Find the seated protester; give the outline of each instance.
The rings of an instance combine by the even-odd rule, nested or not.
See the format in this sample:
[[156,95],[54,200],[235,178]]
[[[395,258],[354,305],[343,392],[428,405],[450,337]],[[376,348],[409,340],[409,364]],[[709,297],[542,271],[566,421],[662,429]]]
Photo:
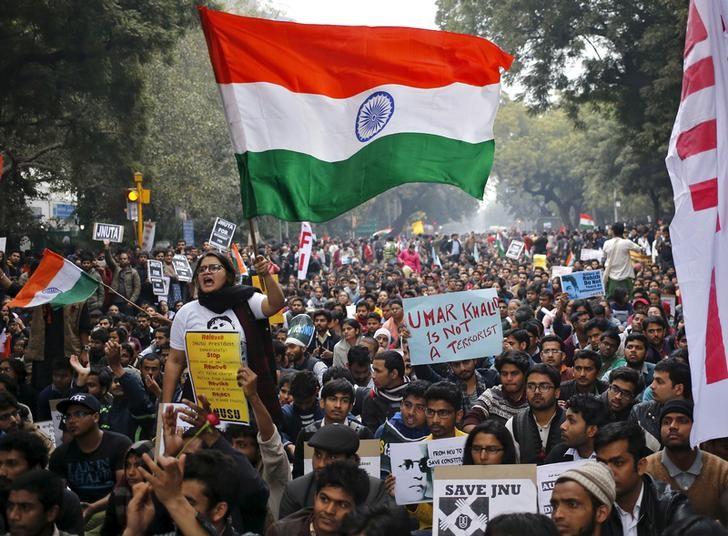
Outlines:
[[602,365],[601,357],[597,352],[589,350],[577,350],[574,356],[573,366],[574,374],[574,380],[568,381],[561,385],[561,389],[559,399],[565,401],[575,394],[590,394],[599,395],[605,391],[608,386],[607,382],[598,379],[598,373]]
[[690,448],[690,435],[693,424],[693,404],[690,400],[675,399],[663,404],[660,414],[662,451],[652,454],[646,458],[643,470],[657,480],[667,483],[671,489],[683,491],[687,496],[695,513],[720,520],[724,526],[728,525],[728,462],[698,448]]
[[604,332],[600,337],[598,351],[602,359],[602,366],[597,376],[607,382],[608,374],[612,369],[627,365],[626,359],[618,352],[621,342],[621,338],[618,331],[611,329]]
[[[294,479],[288,483],[282,496],[279,512],[279,520],[303,508],[313,506],[316,493],[316,483],[318,476],[323,468],[337,460],[347,459],[358,464],[360,459],[357,453],[360,443],[359,437],[355,431],[347,426],[336,424],[332,424],[319,429],[309,440],[309,445],[314,449],[313,460],[313,472]],[[386,490],[383,482],[379,479],[369,476],[369,493],[366,501],[367,505],[393,504]]]
[[139,354],[140,358],[146,355],[153,354],[160,354],[164,350],[169,350],[170,346],[170,326],[159,326],[153,329],[153,339],[151,343],[144,347],[144,348]]
[[363,409],[364,400],[369,394],[374,386],[372,375],[372,360],[368,349],[362,345],[357,345],[350,348],[347,353],[348,370],[351,375],[353,385],[354,383],[355,397],[352,412],[355,415],[360,416]]
[[125,436],[111,431],[102,431],[99,427],[101,405],[95,397],[86,393],[78,393],[58,404],[58,411],[63,415],[66,431],[72,439],[55,449],[50,458],[49,469],[64,478],[68,486],[86,506],[84,510],[84,518],[88,520],[87,530],[99,525],[102,521],[99,515],[95,520],[90,520],[91,516],[104,512],[108,503],[109,494],[123,475],[124,456],[132,442]]
[[324,417],[302,429],[298,436],[296,441],[292,477],[296,478],[304,474],[304,444],[323,426],[331,424],[341,424],[349,427],[356,431],[360,439],[373,439],[373,434],[357,420],[349,416],[353,404],[354,392],[352,384],[343,377],[326,382],[322,388],[319,403],[324,412]]
[[280,375],[277,385],[277,393],[280,406],[282,407],[293,402],[293,399],[290,393],[291,380],[294,374],[290,373],[285,373]]
[[629,420],[631,411],[638,398],[637,393],[640,391],[642,386],[639,374],[633,369],[629,367],[620,367],[609,372],[609,388],[600,396],[601,400],[605,403],[609,413],[608,417],[610,422],[624,421]]
[[662,536],[728,536],[728,530],[722,526],[716,521],[706,516],[692,515],[671,526],[664,532]]
[[141,377],[147,396],[155,406],[161,398],[163,381],[162,366],[163,361],[161,355],[157,352],[142,356],[139,360],[139,368],[141,373]]
[[671,350],[668,338],[668,326],[664,319],[660,316],[649,316],[643,323],[643,331],[648,340],[648,347],[645,361],[656,364],[666,357],[670,355]]
[[138,340],[142,348],[148,347],[151,343],[153,339],[153,329],[151,328],[149,315],[145,312],[139,312],[136,316],[136,327],[132,330],[131,335]]
[[374,338],[377,342],[382,352],[388,350],[391,343],[391,333],[387,329],[379,327],[373,334]]
[[368,350],[370,358],[372,361],[374,357],[380,350],[379,344],[374,337],[367,335],[363,335],[360,339],[359,343],[354,346],[363,346]]
[[564,411],[557,403],[559,394],[560,376],[551,366],[540,363],[533,366],[526,374],[526,392],[529,409],[510,418],[506,423],[506,427],[512,435],[520,463],[533,463],[541,465],[554,447],[558,444],[561,436],[561,431],[560,427],[565,418]]
[[347,460],[337,460],[321,469],[317,475],[315,489],[315,499],[312,507],[306,507],[291,514],[270,526],[266,532],[266,536],[290,536],[310,533],[319,536],[334,536],[342,534],[341,528],[345,518],[359,507],[364,505],[369,493],[369,478],[366,472],[358,467],[355,462]]
[[[48,463],[49,452],[46,444],[41,437],[33,433],[18,431],[0,437],[0,504],[6,504],[10,487],[16,479],[30,471],[37,469],[44,469]],[[76,534],[84,534],[84,523],[81,505],[78,497],[70,490],[64,487],[62,505],[55,525],[61,530]],[[6,512],[2,511],[0,517],[4,518]]]
[[604,404],[601,399],[593,395],[578,394],[571,397],[568,402],[564,421],[561,425],[561,436],[562,442],[556,445],[545,459],[545,464],[596,458],[594,451],[594,439],[600,427],[608,422],[608,415]]
[[[143,454],[153,455],[154,449],[154,443],[150,441],[139,441],[130,446],[125,455],[123,476],[111,492],[100,532],[101,536],[115,536],[123,533],[127,525],[128,506],[132,496],[132,490],[135,485],[143,483],[144,479],[140,470],[144,465],[142,458]],[[171,521],[159,502],[156,498],[152,497],[155,509],[154,520],[149,524],[148,534],[160,534],[172,530]]]
[[558,530],[554,522],[548,517],[542,514],[530,513],[510,513],[498,515],[489,520],[483,536],[509,536],[513,535],[526,536],[559,536]]
[[636,534],[647,536],[659,536],[669,526],[692,514],[686,495],[665,488],[664,482],[656,482],[649,474],[645,474],[646,459],[642,456],[647,453],[644,436],[639,426],[632,422],[620,422],[606,425],[599,430],[595,442],[597,459],[608,466],[612,473],[616,484],[616,501],[612,512],[606,524],[607,534]]
[[530,367],[530,360],[527,354],[521,351],[507,350],[495,359],[495,367],[499,374],[500,384],[487,389],[478,399],[466,415],[463,422],[463,430],[467,432],[471,430],[478,424],[487,419],[494,419],[503,423],[516,414],[528,408],[528,402],[526,398],[525,376]]
[[457,361],[448,363],[448,372],[447,376],[442,376],[436,372],[433,368],[428,365],[415,365],[413,369],[418,378],[432,382],[447,381],[453,383],[461,390],[463,398],[463,409],[464,413],[468,412],[478,399],[487,389],[496,382],[492,375],[486,378],[476,368],[477,362],[474,358],[469,360]]
[[[265,524],[269,494],[269,488],[246,456],[234,448],[214,426],[205,426],[211,413],[210,405],[205,396],[201,394],[198,406],[187,400],[182,401],[187,407],[182,410],[175,410],[169,406],[163,416],[163,425],[165,457],[180,457],[182,453],[195,454],[209,453],[216,456],[222,472],[217,474],[217,478],[227,480],[233,483],[233,501],[227,503],[226,511],[231,515],[233,528],[240,532],[248,532],[261,533]],[[180,436],[176,433],[178,416],[193,427]],[[185,480],[187,477],[187,466],[185,466]],[[152,460],[145,459],[146,466]],[[177,524],[177,518],[170,512]],[[204,433],[200,432],[204,426]]]
[[391,462],[389,454],[389,444],[394,443],[414,442],[424,439],[429,433],[425,412],[426,406],[425,393],[430,383],[424,380],[415,380],[408,383],[404,391],[399,411],[389,418],[377,430],[374,436],[380,440],[381,462],[380,468],[381,472],[381,478],[385,479],[391,471]]
[[408,380],[405,375],[405,367],[403,355],[395,351],[389,350],[377,354],[374,359],[372,368],[374,387],[364,401],[362,409],[362,422],[373,434],[385,421],[399,410],[403,396]]
[[331,312],[325,309],[318,309],[311,314],[315,328],[315,334],[308,347],[309,353],[322,361],[329,367],[333,365],[333,353],[335,345],[341,338],[328,329],[331,323]]
[[648,340],[643,334],[634,332],[627,335],[624,342],[625,350],[625,356],[628,367],[636,371],[641,375],[643,388],[648,386],[652,383],[655,364],[646,362],[646,354],[648,346]]
[[282,407],[282,421],[281,434],[284,446],[288,452],[289,458],[293,459],[295,447],[294,443],[298,436],[300,430],[318,420],[322,419],[324,415],[323,411],[318,402],[319,382],[312,371],[298,371],[291,381],[291,395],[293,399],[292,403]]
[[344,521],[341,533],[346,535],[373,536],[401,536],[409,534],[413,530],[412,522],[405,509],[398,507],[377,506],[360,508],[348,515]]
[[616,496],[615,482],[611,472],[605,465],[597,462],[588,461],[576,468],[564,472],[557,479],[550,499],[551,511],[551,516],[561,536],[601,536],[606,534],[605,525],[611,513]]
[[7,500],[4,504],[5,514],[7,519],[10,536],[23,535],[36,535],[71,536],[71,533],[60,531],[57,525],[64,499],[64,485],[62,479],[48,470],[40,469],[33,469],[17,477],[11,485]]
[[87,351],[89,362],[94,365],[99,364],[105,364],[104,360],[105,356],[105,346],[109,339],[109,330],[114,329],[111,327],[107,328],[102,328],[94,329],[89,336],[89,345],[83,349]]
[[574,379],[574,373],[572,368],[567,366],[565,362],[566,355],[564,349],[564,344],[561,338],[556,335],[546,335],[541,340],[541,349],[540,354],[541,362],[550,366],[560,373],[562,383]]
[[467,436],[467,434],[456,427],[458,422],[462,421],[462,398],[459,391],[451,382],[442,381],[431,384],[425,392],[426,407],[425,412],[428,427],[431,433],[424,440],[451,438],[454,437]]
[[201,534],[231,536],[238,534],[233,517],[240,499],[235,494],[240,490],[239,483],[229,477],[229,471],[236,466],[235,459],[216,450],[203,450],[195,453],[186,454],[182,460],[164,456],[156,462],[147,454],[142,455],[146,466],[138,469],[150,486],[136,486],[133,490],[133,497],[127,508],[127,526],[122,535],[131,536],[150,533],[149,521],[158,515],[158,508],[154,507],[154,515],[140,515],[156,497],[173,521],[179,534]]
[[[512,350],[527,353],[531,340],[529,333],[526,329],[519,328],[515,328],[504,333],[504,349]],[[533,363],[529,354],[529,360],[532,365]]]
[[637,421],[646,433],[653,437],[648,438],[648,444],[655,444],[660,442],[660,414],[663,405],[672,400],[692,400],[692,392],[691,375],[689,365],[678,358],[669,358],[661,361],[656,365],[653,374],[653,381],[651,385],[653,399],[649,401],[638,403],[631,409],[630,418]]
[[68,397],[70,392],[73,375],[73,370],[68,359],[61,357],[53,359],[52,368],[52,383],[40,391],[38,398],[38,406],[37,411],[34,415],[35,419],[40,422],[51,420],[50,400],[60,399],[64,399]]
[[463,465],[489,465],[516,464],[516,451],[512,436],[506,427],[498,421],[492,420],[486,420],[471,430],[466,441],[463,454]]
[[18,358],[13,358],[0,362],[0,374],[4,377],[13,378],[18,386],[18,392],[16,397],[20,403],[28,407],[33,414],[37,411],[38,391],[27,382],[27,373],[24,361]]
[[4,393],[12,395],[16,400],[22,420],[33,423],[33,413],[30,407],[20,402],[19,397],[19,387],[16,381],[9,376],[0,375],[0,393]]
[[590,350],[595,352],[599,352],[599,345],[602,334],[611,329],[612,327],[606,319],[593,317],[585,325],[584,330],[588,340],[588,345],[584,350]]
[[5,392],[0,392],[0,438],[10,433],[23,431],[31,433],[41,438],[49,451],[52,449],[52,443],[38,428],[35,424],[23,417],[24,410],[17,400],[12,394]]

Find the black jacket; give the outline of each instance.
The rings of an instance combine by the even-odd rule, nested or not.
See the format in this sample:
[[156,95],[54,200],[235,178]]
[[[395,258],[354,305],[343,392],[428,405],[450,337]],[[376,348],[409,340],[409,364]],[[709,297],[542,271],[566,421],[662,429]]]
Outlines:
[[[660,536],[666,528],[694,514],[686,496],[680,492],[666,490],[666,484],[654,480],[648,475],[642,476],[644,488],[637,529],[639,536]],[[602,529],[602,536],[622,536],[623,532],[620,517],[615,505],[610,515]]]
[[525,464],[533,464],[542,465],[550,452],[560,441],[561,437],[560,427],[565,418],[565,411],[557,405],[555,414],[551,422],[546,445],[543,445],[531,409],[513,416],[512,431],[513,436],[519,447],[520,463]]
[[[560,389],[559,400],[568,401],[571,396],[578,394],[576,380],[570,380],[561,384]],[[608,388],[608,383],[604,381],[597,379],[591,394],[600,395]]]

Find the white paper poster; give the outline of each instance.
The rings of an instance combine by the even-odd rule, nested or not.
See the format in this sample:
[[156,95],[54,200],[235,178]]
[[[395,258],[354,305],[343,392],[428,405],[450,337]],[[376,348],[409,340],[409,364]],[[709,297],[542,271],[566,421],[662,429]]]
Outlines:
[[119,243],[122,242],[124,233],[124,227],[120,225],[109,224],[105,223],[94,223],[92,239],[96,241],[102,241],[107,240],[111,242]]
[[580,260],[585,261],[596,260],[601,262],[603,255],[603,251],[600,249],[592,249],[584,248],[581,249]]
[[510,241],[510,243],[507,251],[505,255],[506,257],[514,260],[518,260],[522,253],[525,246],[524,242],[516,240]]
[[537,466],[538,496],[539,512],[550,517],[551,515],[551,509],[550,500],[555,483],[559,476],[566,471],[580,466],[588,460],[578,460],[580,461],[563,462]]

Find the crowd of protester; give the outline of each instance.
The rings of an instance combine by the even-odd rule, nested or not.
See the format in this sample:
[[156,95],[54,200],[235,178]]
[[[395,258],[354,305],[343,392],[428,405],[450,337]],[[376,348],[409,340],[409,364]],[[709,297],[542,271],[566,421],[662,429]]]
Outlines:
[[[553,489],[551,518],[533,513],[513,513],[490,519],[485,535],[728,535],[728,437],[690,448],[693,408],[687,339],[667,226],[615,226],[608,230],[476,233],[412,237],[383,236],[353,240],[323,237],[315,242],[305,280],[297,280],[298,247],[287,243],[264,243],[257,252],[240,247],[247,275],[228,254],[178,241],[175,246],[150,252],[104,244],[94,250],[69,249],[64,255],[100,284],[84,304],[14,309],[8,306],[41,261],[38,255],[9,248],[0,263],[0,534],[229,535],[248,533],[293,536],[429,534],[433,521],[432,503],[396,506],[389,444],[466,436],[463,465],[546,464],[587,459],[587,463],[563,473]],[[497,290],[503,335],[502,353],[446,364],[412,365],[403,299],[484,288]],[[237,378],[250,406],[251,424],[215,426],[208,399],[194,396],[187,369],[184,332],[201,329],[232,329],[242,334],[242,363]],[[604,269],[607,296],[571,300],[551,273],[550,266],[571,266],[574,271]],[[359,441],[373,438],[382,444],[381,473],[377,479],[359,467]],[[161,260],[170,283],[168,294],[158,297],[148,276],[147,259]],[[309,315],[316,331],[310,343],[288,328],[298,315]],[[179,281],[172,262],[174,254],[185,254],[195,275],[190,283]],[[503,255],[511,239],[525,242],[517,260]],[[602,260],[579,261],[583,249],[604,251]],[[249,286],[255,273],[261,278],[266,294]],[[311,470],[306,471],[305,444],[312,448]],[[535,265],[534,258],[544,255],[549,265]],[[283,308],[282,323],[268,323]]]

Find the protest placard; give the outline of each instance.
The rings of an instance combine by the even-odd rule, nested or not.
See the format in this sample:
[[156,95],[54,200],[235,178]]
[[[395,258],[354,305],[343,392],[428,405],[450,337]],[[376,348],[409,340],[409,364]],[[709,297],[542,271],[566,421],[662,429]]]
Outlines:
[[158,279],[156,278],[151,281],[152,285],[153,294],[158,297],[158,302],[160,298],[165,298],[169,295],[170,277],[164,276]]
[[221,251],[227,251],[230,247],[237,225],[218,217],[215,221],[209,240],[210,245]]
[[[367,472],[367,474],[375,478],[380,478],[381,468],[379,440],[374,439],[360,440],[360,446],[356,453],[360,457],[359,467]],[[312,461],[313,455],[313,448],[306,443],[304,444],[304,474],[312,473],[313,467]]]
[[462,463],[463,452],[466,436],[435,440],[405,443],[390,443],[390,455],[391,471],[395,478],[395,501],[400,505],[432,501],[432,474],[433,468],[448,465],[458,465]]
[[497,292],[493,289],[480,289],[475,290],[403,299],[405,315],[404,319],[410,334],[409,345],[411,358],[414,365],[439,363],[469,359],[498,354],[502,351],[502,331]]
[[55,449],[57,446],[56,439],[55,426],[53,420],[43,421],[34,423],[37,427],[38,431],[42,433],[51,443],[52,447]]
[[235,423],[245,423],[249,421],[247,400],[237,381],[237,372],[241,364],[241,341],[239,332],[211,331],[189,331],[185,333],[185,342],[191,383],[196,401],[201,394],[206,396],[213,410],[222,422]]
[[161,280],[164,275],[164,269],[162,261],[157,260],[153,259],[149,259],[147,262],[147,269],[148,279],[151,283],[156,279]]
[[551,271],[551,279],[558,277],[562,275],[567,275],[573,273],[573,267],[569,266],[552,266]]
[[[273,316],[269,317],[269,324],[272,326],[276,324],[284,324],[283,308],[276,313]],[[251,277],[252,285],[260,290],[265,294],[268,292],[264,289],[259,276],[256,275]],[[271,276],[274,280],[274,281],[278,282],[278,274],[272,274]]]
[[532,464],[525,465],[490,465],[437,467],[434,472],[433,524],[432,529],[433,536],[469,536],[482,535],[491,519],[501,514],[514,513],[537,513],[536,465]]
[[5,237],[0,237],[0,252],[5,253],[6,251],[7,242],[7,238]]
[[423,440],[425,436],[417,438],[409,438],[403,435],[397,427],[389,419],[384,423],[381,434],[379,439],[380,453],[381,478],[383,479],[391,473],[391,469],[390,448],[391,444],[400,443],[408,443],[417,442]]
[[184,255],[178,254],[173,256],[172,263],[176,274],[179,281],[186,282],[191,282],[192,280],[193,272],[186,256]]
[[596,260],[601,262],[603,255],[603,250],[599,249],[582,248],[580,255],[580,260],[585,261]]
[[605,294],[603,280],[603,274],[602,270],[594,270],[590,271],[574,272],[571,274],[560,276],[562,291],[567,293],[570,299],[589,298],[597,296],[601,296]]
[[508,249],[504,257],[515,260],[519,259],[522,253],[525,246],[524,242],[516,240],[512,240],[509,245]]
[[53,424],[53,432],[55,436],[55,444],[58,445],[62,444],[63,440],[62,436],[63,434],[61,429],[62,415],[58,410],[57,407],[60,402],[65,399],[53,399],[49,401],[49,406],[51,414],[51,421]]
[[547,256],[542,254],[533,254],[533,264],[534,268],[540,268],[547,271],[548,267]]
[[152,251],[154,244],[156,229],[156,223],[151,221],[147,221],[143,223],[142,246],[142,251]]
[[539,512],[550,517],[552,511],[550,501],[555,483],[559,476],[566,471],[580,466],[590,460],[582,459],[583,460],[555,463],[544,465],[537,467],[538,499]]
[[107,240],[111,242],[119,243],[123,241],[124,227],[120,225],[109,224],[105,223],[94,223],[92,239],[98,241],[102,241]]

